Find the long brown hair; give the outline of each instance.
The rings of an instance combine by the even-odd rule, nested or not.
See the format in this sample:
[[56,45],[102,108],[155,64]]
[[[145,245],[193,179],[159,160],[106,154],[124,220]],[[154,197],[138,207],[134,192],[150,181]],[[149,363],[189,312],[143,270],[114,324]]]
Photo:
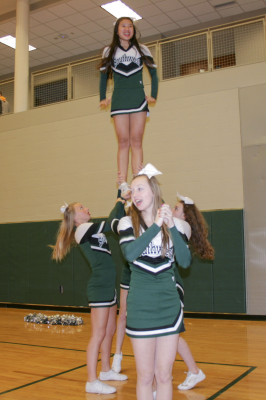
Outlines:
[[[163,202],[160,187],[158,182],[155,177],[148,178],[147,175],[138,175],[133,178],[132,182],[133,180],[141,176],[145,176],[149,185],[154,196],[153,211],[153,216],[155,220],[157,212]],[[141,228],[147,229],[147,227],[141,214],[141,213],[133,203],[129,210],[129,215],[131,216],[134,234],[137,239],[141,234]],[[169,246],[169,235],[168,230],[164,222],[161,228],[162,234],[162,255],[164,258]]]
[[180,201],[183,205],[183,208],[186,221],[190,224],[191,228],[191,238],[188,240],[193,249],[195,254],[199,256],[202,259],[209,260],[213,260],[215,252],[213,248],[208,239],[208,226],[202,214],[196,206],[195,204],[185,204],[182,200]]
[[75,210],[74,206],[78,203],[74,202],[69,204],[65,210],[63,215],[63,219],[58,230],[56,242],[54,246],[49,246],[53,248],[52,257],[53,260],[60,261],[63,259],[70,250],[71,247],[74,242],[75,224],[74,220],[75,214]]
[[141,56],[143,61],[148,67],[153,68],[154,68],[154,66],[150,58],[144,54],[142,49],[138,41],[136,36],[137,34],[136,28],[133,21],[130,17],[120,17],[116,22],[114,28],[112,41],[110,45],[109,46],[109,51],[106,57],[103,58],[100,63],[99,68],[101,69],[105,69],[102,72],[107,73],[108,77],[112,78],[112,72],[111,65],[114,54],[116,50],[120,45],[120,40],[118,34],[118,28],[121,21],[126,19],[132,22],[134,31],[132,38],[130,40],[130,44],[136,47]]

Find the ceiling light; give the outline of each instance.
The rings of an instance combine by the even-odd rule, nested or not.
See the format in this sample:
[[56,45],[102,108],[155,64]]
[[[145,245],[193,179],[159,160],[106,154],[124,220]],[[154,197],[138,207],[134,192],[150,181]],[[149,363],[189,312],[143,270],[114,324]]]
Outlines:
[[131,9],[125,4],[119,0],[118,1],[114,1],[103,5],[101,7],[111,14],[117,18],[124,17],[129,17],[133,19],[134,20],[139,20],[143,18],[136,13],[136,12]]
[[[0,37],[0,42],[6,45],[15,49],[16,47],[16,38],[10,35],[6,36],[5,36],[1,38]],[[32,46],[29,45],[29,51],[35,50],[36,48]]]

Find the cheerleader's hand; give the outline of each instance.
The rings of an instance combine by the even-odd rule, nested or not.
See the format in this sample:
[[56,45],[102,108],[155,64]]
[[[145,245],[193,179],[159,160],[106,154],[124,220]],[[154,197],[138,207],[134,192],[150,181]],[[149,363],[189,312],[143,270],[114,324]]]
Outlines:
[[131,200],[131,190],[129,190],[124,193],[123,194],[123,199],[127,200],[125,201]]
[[120,197],[116,199],[116,203],[121,202],[123,204],[125,204],[126,200],[124,198],[120,198]]
[[155,220],[154,222],[160,227],[162,226],[163,222],[163,217],[161,215],[161,208],[159,208],[156,215]]
[[110,97],[109,99],[104,99],[100,101],[100,108],[103,109],[109,106],[109,105],[111,101]]
[[151,96],[146,96],[146,99],[149,104],[156,103],[156,99]]
[[163,204],[161,208],[161,215],[163,219],[163,221],[167,226],[168,228],[172,228],[174,226],[174,222],[171,207],[169,205],[165,204]]

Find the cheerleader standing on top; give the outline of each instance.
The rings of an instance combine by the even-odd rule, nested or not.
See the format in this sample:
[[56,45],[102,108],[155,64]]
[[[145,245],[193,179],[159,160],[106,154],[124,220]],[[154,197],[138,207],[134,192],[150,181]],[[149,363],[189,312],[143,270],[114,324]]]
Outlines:
[[[110,223],[114,218],[118,219],[124,215],[124,201],[119,198],[107,221],[96,223],[89,222],[91,218],[89,210],[80,203],[73,203],[60,207],[63,214],[63,220],[60,226],[55,246],[53,246],[53,251],[52,258],[57,261],[61,261],[66,255],[75,241],[78,245],[89,263],[92,271],[87,288],[87,295],[91,312],[91,334],[87,349],[87,365],[88,379],[84,390],[89,393],[108,394],[116,392],[116,388],[101,381],[122,381],[127,379],[126,375],[118,374],[111,370],[110,363],[110,357],[112,341],[116,328],[117,301],[115,288],[116,278],[116,269],[111,254],[105,232],[111,231],[111,227]],[[97,365],[100,349],[101,347],[101,372],[97,380]]]
[[[128,190],[127,182],[129,159],[129,151],[131,148],[131,156],[132,172],[135,176],[142,167],[143,157],[142,142],[148,110],[148,103],[156,103],[158,88],[158,81],[156,69],[151,53],[147,47],[138,43],[136,36],[136,29],[132,20],[127,17],[122,17],[117,20],[115,24],[112,43],[103,50],[102,60],[100,66],[100,107],[104,108],[108,106],[110,102],[106,97],[107,80],[113,76],[114,80],[114,90],[112,95],[111,108],[111,115],[114,121],[115,129],[118,141],[117,163],[118,169],[118,182],[121,186],[122,194]],[[142,73],[144,64],[147,66],[151,77],[151,96],[145,96]]]

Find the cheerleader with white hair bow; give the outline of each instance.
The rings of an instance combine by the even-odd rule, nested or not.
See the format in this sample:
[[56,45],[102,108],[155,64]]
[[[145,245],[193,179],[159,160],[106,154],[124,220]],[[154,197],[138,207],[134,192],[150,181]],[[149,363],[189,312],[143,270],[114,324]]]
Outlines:
[[[116,269],[105,233],[111,230],[111,221],[124,215],[124,200],[118,198],[115,206],[111,212],[107,220],[99,223],[92,223],[89,209],[78,202],[62,205],[61,210],[63,217],[58,233],[56,243],[53,247],[52,259],[60,261],[66,256],[72,245],[76,242],[79,246],[91,268],[91,275],[88,282],[87,289],[87,295],[91,312],[91,334],[87,349],[87,367],[88,377],[85,388],[86,393],[109,394],[116,392],[116,388],[105,383],[102,381],[122,381],[127,379],[127,376],[114,372],[110,366],[110,358],[112,342],[116,327],[117,300],[115,287],[116,283]],[[97,364],[101,348],[101,371],[97,379]]]
[[194,254],[200,258],[206,260],[214,260],[214,250],[210,243],[208,239],[208,227],[206,222],[202,214],[195,204],[193,200],[189,197],[183,196],[177,193],[178,200],[173,210],[173,216],[181,219],[185,221],[190,225],[191,229],[191,234],[189,242]]
[[[193,253],[200,258],[206,260],[214,260],[214,250],[208,239],[208,229],[207,224],[202,214],[197,207],[192,199],[177,193],[178,200],[172,211],[174,217],[178,219],[182,226],[185,222],[190,228],[190,232],[186,232],[187,240]],[[196,386],[199,382],[203,381],[206,377],[202,370],[198,368],[187,343],[181,335],[178,342],[178,347],[177,351],[181,357],[182,357],[188,368],[187,376],[184,382],[178,385],[178,390],[189,390]],[[184,293],[183,282],[177,268],[175,270],[175,274],[177,286],[182,302],[184,301]]]
[[129,264],[131,272],[130,285],[127,301],[127,312],[126,333],[131,339],[136,362],[137,374],[137,400],[152,400],[153,396],[152,389],[154,375],[157,383],[156,400],[172,400],[172,368],[175,358],[179,333],[183,331],[183,311],[176,287],[174,270],[176,259],[180,266],[185,268],[190,265],[191,257],[187,244],[176,227],[170,206],[163,203],[158,182],[155,176],[162,173],[149,163],[133,179],[131,185],[131,196],[132,204],[129,215],[121,219],[117,227],[120,237],[120,243],[122,251]]

